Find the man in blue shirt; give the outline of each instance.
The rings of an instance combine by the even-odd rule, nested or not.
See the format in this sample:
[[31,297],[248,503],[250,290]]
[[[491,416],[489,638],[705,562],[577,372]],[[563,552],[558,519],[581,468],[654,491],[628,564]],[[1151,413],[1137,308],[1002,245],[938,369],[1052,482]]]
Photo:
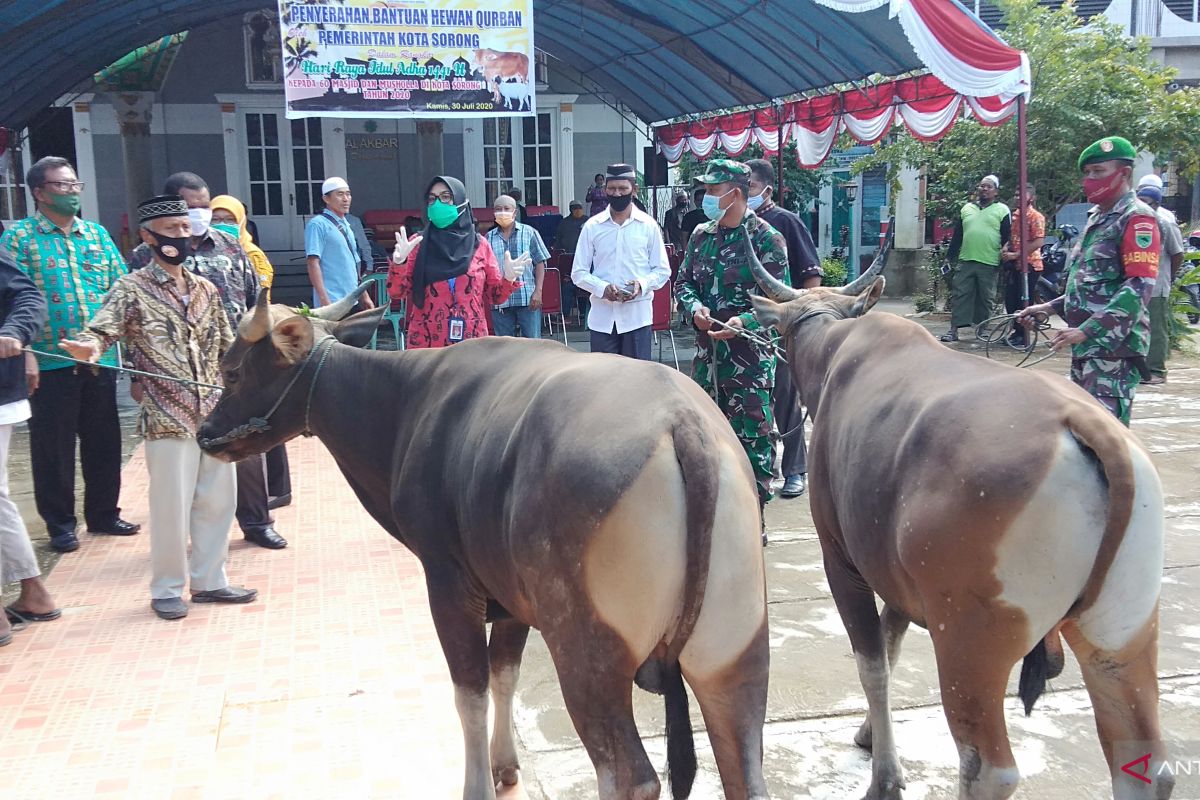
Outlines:
[[[338,176],[324,180],[322,191],[326,208],[319,214],[309,220],[305,228],[305,248],[308,274],[313,287],[313,307],[325,306],[350,294],[359,284],[361,264],[370,264],[361,252],[347,217],[351,203],[351,193],[347,182]],[[362,308],[375,307],[372,300],[365,291],[359,301]]]
[[493,308],[492,321],[496,335],[515,336],[518,322],[523,338],[541,338],[541,313],[545,263],[550,256],[537,230],[528,225],[517,222],[518,204],[511,195],[499,195],[493,203],[496,226],[485,235],[499,263],[503,264],[506,251],[515,260],[527,254],[534,265],[534,282],[532,288],[528,282],[521,283],[504,303]]

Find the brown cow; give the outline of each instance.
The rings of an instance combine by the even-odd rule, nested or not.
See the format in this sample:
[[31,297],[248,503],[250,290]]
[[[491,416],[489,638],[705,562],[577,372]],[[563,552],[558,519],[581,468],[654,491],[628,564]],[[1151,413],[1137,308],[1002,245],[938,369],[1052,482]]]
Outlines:
[[482,72],[487,85],[493,89],[494,101],[498,105],[502,99],[497,79],[502,82],[514,77],[520,82],[529,82],[529,60],[527,55],[519,52],[499,51],[490,48],[474,50],[472,65],[473,69]]
[[[386,353],[360,350],[379,322],[372,311],[335,323],[361,289],[340,303],[299,317],[290,308],[268,305],[264,291],[223,363],[227,389],[200,431],[200,446],[230,462],[267,450],[309,429],[326,444],[357,496],[374,519],[422,561],[432,615],[450,672],[466,741],[466,800],[494,799],[494,781],[518,781],[511,708],[522,652],[531,626],[541,631],[556,667],[568,712],[594,765],[603,800],[655,800],[660,783],[641,743],[632,712],[633,681],[666,694],[668,764],[674,797],[687,797],[696,770],[684,678],[699,700],[727,798],[767,798],[762,775],[762,741],[769,657],[764,573],[756,494],[748,461],[730,427],[711,400],[687,377],[662,365],[566,350],[559,344],[488,336],[441,349]],[[489,685],[497,714],[490,747],[487,736]]]
[[[862,278],[844,289],[793,290],[772,278],[749,252],[756,279],[772,299],[754,298],[759,320],[782,331],[799,395],[815,419],[810,458],[810,498],[830,588],[854,650],[870,713],[855,741],[873,750],[873,774],[867,798],[900,798],[904,781],[894,742],[889,703],[889,671],[909,621],[928,629],[935,649],[944,711],[960,754],[960,799],[1001,800],[1014,794],[1019,777],[1006,732],[1003,703],[1011,668],[1025,656],[1019,689],[1028,714],[1048,675],[1061,668],[1060,628],[1080,662],[1117,799],[1164,800],[1173,791],[1158,722],[1157,649],[1158,596],[1163,562],[1163,497],[1156,470],[1137,438],[1083,391],[1056,374],[1015,368],[944,348],[920,324],[886,313],[859,318],[876,303],[884,287],[882,255]],[[1151,784],[1124,773],[1120,767],[1146,755]]]

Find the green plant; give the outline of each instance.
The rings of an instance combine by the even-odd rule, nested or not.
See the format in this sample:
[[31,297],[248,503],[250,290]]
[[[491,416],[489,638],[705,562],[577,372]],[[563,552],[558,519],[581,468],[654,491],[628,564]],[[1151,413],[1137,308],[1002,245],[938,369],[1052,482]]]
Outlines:
[[930,313],[936,311],[936,299],[933,294],[925,291],[914,296],[914,304],[916,313]]
[[845,262],[840,259],[832,257],[824,257],[821,262],[821,267],[823,274],[821,286],[836,287],[845,285],[847,281],[847,268]]
[[1199,313],[1200,309],[1192,305],[1192,298],[1183,290],[1183,286],[1200,283],[1200,261],[1185,261],[1182,269],[1182,273],[1173,283],[1169,299],[1170,315],[1170,326],[1169,337],[1171,349],[1180,349],[1182,344],[1196,335],[1189,323],[1188,315]]

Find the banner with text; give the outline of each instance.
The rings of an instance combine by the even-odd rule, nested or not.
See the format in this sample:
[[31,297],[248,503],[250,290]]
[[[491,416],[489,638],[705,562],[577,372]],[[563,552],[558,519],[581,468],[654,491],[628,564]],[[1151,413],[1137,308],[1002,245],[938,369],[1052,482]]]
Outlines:
[[535,114],[532,0],[344,0],[339,4],[312,0],[279,0],[287,118],[322,116],[347,117],[464,117],[528,115]]

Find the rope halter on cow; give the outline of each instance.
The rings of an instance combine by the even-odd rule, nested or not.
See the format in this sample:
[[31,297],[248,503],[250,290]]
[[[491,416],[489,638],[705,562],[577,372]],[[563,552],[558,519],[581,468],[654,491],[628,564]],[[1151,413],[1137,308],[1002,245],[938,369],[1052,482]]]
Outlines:
[[303,436],[310,436],[310,409],[318,377],[336,340],[333,335],[326,335],[316,342],[277,400],[263,417],[251,417],[248,422],[235,427],[221,437],[200,439],[198,443],[203,449],[209,449],[271,430],[270,419],[280,407],[317,353],[321,350],[321,355],[313,372],[305,405]]

